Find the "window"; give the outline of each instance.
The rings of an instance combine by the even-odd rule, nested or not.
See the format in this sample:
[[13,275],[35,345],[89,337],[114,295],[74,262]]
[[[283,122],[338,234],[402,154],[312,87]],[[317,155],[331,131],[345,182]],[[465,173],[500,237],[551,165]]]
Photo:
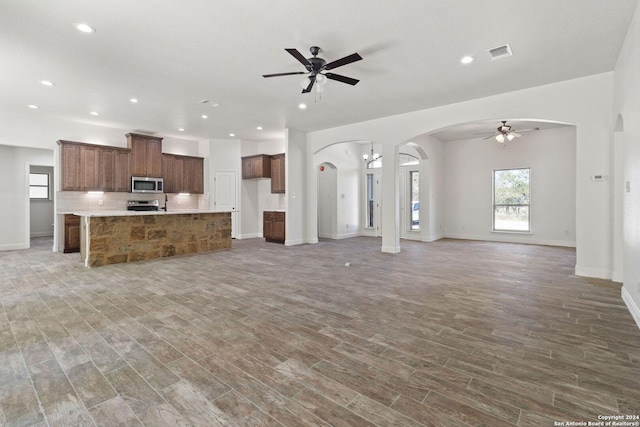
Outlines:
[[29,194],[31,199],[49,199],[49,174],[45,173],[29,173]]
[[494,170],[493,181],[493,231],[521,232],[530,232],[530,168],[523,168],[521,169],[512,169]]
[[369,228],[373,228],[373,224],[374,192],[374,178],[373,174],[366,174],[366,183],[367,187],[366,192],[366,220],[365,227]]
[[419,230],[419,210],[420,206],[419,201],[419,171],[410,171],[410,178],[411,206],[411,223],[410,230]]

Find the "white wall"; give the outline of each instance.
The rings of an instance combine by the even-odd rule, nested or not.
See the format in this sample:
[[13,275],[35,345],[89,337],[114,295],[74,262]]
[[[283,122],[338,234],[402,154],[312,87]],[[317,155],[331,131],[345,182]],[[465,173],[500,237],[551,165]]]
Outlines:
[[[444,143],[444,202],[445,236],[453,238],[543,244],[565,246],[575,246],[575,221],[576,217],[575,200],[576,154],[575,129],[572,125],[559,128],[526,133],[505,146],[493,140],[472,139]],[[531,202],[531,234],[492,232],[492,183],[493,169],[530,168]],[[598,183],[607,186],[606,182]]]
[[[337,239],[352,237],[360,234],[362,226],[362,217],[360,208],[363,198],[360,197],[360,174],[363,163],[361,154],[363,145],[353,142],[335,144],[325,148],[312,156],[316,179],[323,174],[317,170],[321,164],[326,162],[336,166],[336,174],[332,197],[336,197],[333,201],[335,207],[334,214],[331,237]],[[329,218],[318,218],[320,222]]]
[[2,206],[0,210],[0,250],[23,249],[29,247],[29,219],[30,201],[28,195],[28,176],[30,165],[53,166],[53,150],[47,150],[0,145],[0,198]]
[[337,170],[335,166],[325,162],[317,168],[318,174],[318,236],[321,238],[337,238],[336,234],[337,204]]
[[30,237],[36,237],[53,236],[54,212],[54,198],[55,190],[53,172],[53,166],[38,166],[32,165],[30,169],[30,173],[40,173],[49,175],[49,199],[34,199],[30,200]]
[[621,115],[624,121],[623,129],[616,138],[616,144],[623,144],[623,155],[619,157],[624,164],[616,164],[615,168],[624,168],[624,182],[616,188],[622,192],[623,214],[622,222],[624,233],[623,287],[622,296],[640,328],[640,265],[638,261],[640,257],[640,119],[640,77],[637,72],[640,68],[640,8],[636,8],[635,14],[627,35],[616,66],[614,76],[614,106],[611,121],[616,120],[617,116]]
[[[393,147],[413,138],[451,125],[486,119],[497,120],[504,117],[543,119],[572,124],[577,127],[576,142],[576,251],[577,255],[576,274],[610,279],[612,270],[611,253],[611,197],[610,180],[605,183],[591,181],[590,175],[598,173],[610,174],[610,145],[612,137],[613,73],[605,73],[581,78],[430,109],[417,111],[310,133],[307,136],[308,149],[313,152],[340,141],[369,140],[383,144],[383,155],[387,158],[394,155]],[[387,207],[388,211],[383,211],[383,244],[392,250],[398,234],[393,207]],[[383,168],[383,201],[395,200],[395,168]],[[308,172],[308,201],[310,213],[316,210],[316,180],[313,173]],[[316,225],[315,221],[307,226],[308,241],[313,241]]]
[[[287,203],[286,224],[286,236],[285,245],[295,245],[305,243],[305,232],[309,226],[309,218],[311,214],[306,203],[310,196],[308,189],[308,174],[314,174],[313,182],[316,183],[315,170],[312,165],[313,157],[308,149],[306,135],[305,133],[291,129],[286,129],[285,142],[285,175]],[[317,223],[313,222],[315,239],[313,243],[317,242]],[[317,218],[317,202],[314,206],[313,216]],[[317,201],[317,186],[313,192],[313,198]]]

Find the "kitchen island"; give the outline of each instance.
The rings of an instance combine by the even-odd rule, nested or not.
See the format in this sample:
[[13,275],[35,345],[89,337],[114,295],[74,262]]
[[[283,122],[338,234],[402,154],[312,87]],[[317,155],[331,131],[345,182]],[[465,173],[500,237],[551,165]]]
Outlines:
[[90,212],[75,212],[81,219],[80,251],[83,263],[87,268],[111,264],[122,263],[227,249],[231,249],[231,212],[216,212],[196,210],[168,212],[160,211],[146,212],[124,211]]

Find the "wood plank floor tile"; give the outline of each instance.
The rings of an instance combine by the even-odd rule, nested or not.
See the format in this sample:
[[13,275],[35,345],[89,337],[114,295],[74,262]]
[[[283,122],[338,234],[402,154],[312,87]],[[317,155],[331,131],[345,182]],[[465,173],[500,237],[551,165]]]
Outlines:
[[380,252],[380,239],[360,237],[292,247],[267,243],[260,239],[234,240],[232,250],[86,269],[76,255],[51,252],[51,239],[33,239],[32,249],[0,252],[0,424],[42,426],[69,424],[90,425],[305,425],[446,426],[485,425],[550,426],[555,421],[577,420],[594,421],[598,414],[640,413],[640,331],[620,296],[620,283],[575,276],[575,249],[446,239],[430,243],[402,241],[402,252],[392,255]]
[[[143,426],[133,412],[120,396],[117,396],[90,409],[89,412],[97,426],[130,427]],[[170,424],[165,424],[159,423],[149,424],[158,426]],[[171,424],[172,425],[179,425],[177,424]]]
[[105,375],[111,385],[123,399],[133,411],[137,415],[141,414],[150,408],[163,403],[162,399],[146,381],[128,365],[115,371],[110,372]]

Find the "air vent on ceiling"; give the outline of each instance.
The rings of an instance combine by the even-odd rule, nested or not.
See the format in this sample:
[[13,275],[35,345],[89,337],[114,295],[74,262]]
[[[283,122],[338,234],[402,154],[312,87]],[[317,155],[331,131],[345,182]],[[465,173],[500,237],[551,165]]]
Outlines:
[[512,56],[512,51],[510,46],[507,42],[507,44],[502,45],[492,48],[488,50],[492,58],[492,60],[500,59],[505,57]]

